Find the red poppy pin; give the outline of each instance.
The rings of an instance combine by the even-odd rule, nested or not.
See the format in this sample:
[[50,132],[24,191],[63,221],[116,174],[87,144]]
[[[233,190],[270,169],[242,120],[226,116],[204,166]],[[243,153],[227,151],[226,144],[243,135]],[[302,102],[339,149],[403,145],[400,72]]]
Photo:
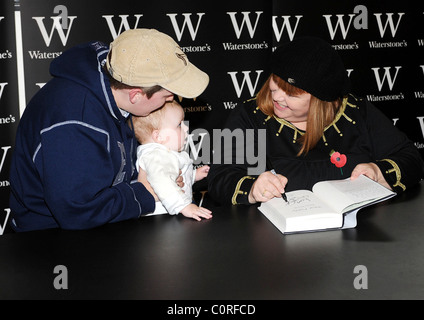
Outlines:
[[342,154],[338,153],[340,152],[336,152],[333,150],[331,150],[330,155],[331,164],[332,162],[336,167],[341,169],[341,174],[343,175],[342,167],[346,164],[347,160],[347,159],[346,155]]

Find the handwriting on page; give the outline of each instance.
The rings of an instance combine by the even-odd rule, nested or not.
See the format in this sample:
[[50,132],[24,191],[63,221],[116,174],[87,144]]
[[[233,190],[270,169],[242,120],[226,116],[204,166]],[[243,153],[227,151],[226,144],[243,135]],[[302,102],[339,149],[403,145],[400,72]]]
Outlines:
[[334,185],[341,191],[349,195],[352,199],[356,201],[360,201],[366,199],[376,198],[384,195],[384,190],[379,185],[372,182],[367,178],[363,177],[360,177],[355,180],[351,181],[346,181],[334,182]]
[[322,208],[321,206],[311,199],[309,195],[302,195],[298,196],[291,196],[286,206],[290,206],[290,210],[293,212],[297,213],[301,213],[316,209],[318,209]]

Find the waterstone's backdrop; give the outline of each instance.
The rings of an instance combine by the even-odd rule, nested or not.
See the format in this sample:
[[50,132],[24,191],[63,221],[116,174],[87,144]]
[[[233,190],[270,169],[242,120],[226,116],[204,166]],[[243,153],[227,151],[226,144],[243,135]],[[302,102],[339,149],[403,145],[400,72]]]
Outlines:
[[110,43],[123,31],[130,28],[155,28],[170,35],[178,42],[191,61],[210,75],[210,85],[198,99],[181,99],[193,137],[188,149],[197,164],[211,161],[210,150],[213,128],[220,128],[232,109],[242,107],[241,102],[255,95],[266,78],[266,63],[271,52],[278,45],[304,35],[319,36],[331,43],[343,58],[356,94],[368,98],[392,120],[394,124],[406,133],[423,154],[424,146],[424,2],[403,0],[369,1],[312,1],[260,0],[208,1],[188,0],[142,1],[124,0],[108,2],[96,0],[1,0],[0,8],[0,235],[4,231],[9,212],[9,169],[14,148],[15,134],[20,117],[31,97],[50,79],[49,63],[68,48],[79,43],[94,40]]

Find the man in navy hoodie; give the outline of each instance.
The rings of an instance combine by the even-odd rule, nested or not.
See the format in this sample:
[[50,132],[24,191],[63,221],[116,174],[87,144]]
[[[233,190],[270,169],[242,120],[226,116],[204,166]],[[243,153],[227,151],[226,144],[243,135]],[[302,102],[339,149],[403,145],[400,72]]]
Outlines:
[[26,108],[18,127],[10,174],[11,194],[10,202],[11,212],[11,227],[17,232],[52,228],[73,229],[88,229],[108,223],[135,218],[154,211],[155,201],[147,180],[138,177],[135,169],[136,143],[133,132],[126,123],[128,117],[147,115],[174,98],[174,94],[187,98],[194,98],[201,94],[208,85],[209,76],[190,63],[176,42],[170,37],[153,29],[134,29],[123,32],[108,46],[100,42],[91,42],[70,49],[51,62],[50,72],[53,77],[33,98]]

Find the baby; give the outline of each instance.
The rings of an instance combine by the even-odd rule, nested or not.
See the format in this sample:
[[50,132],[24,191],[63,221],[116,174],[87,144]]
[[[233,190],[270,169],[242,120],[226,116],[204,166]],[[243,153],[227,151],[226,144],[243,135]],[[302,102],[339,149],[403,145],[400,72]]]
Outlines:
[[[142,169],[146,172],[147,178],[158,198],[168,213],[174,215],[181,213],[185,216],[199,221],[203,218],[210,219],[212,216],[210,210],[198,206],[192,202],[192,187],[193,183],[206,177],[210,167],[206,165],[194,170],[192,161],[187,152],[183,151],[187,134],[188,128],[184,123],[184,110],[175,100],[167,103],[161,108],[144,117],[132,117],[133,125],[136,137],[140,144],[137,150],[137,170]],[[176,180],[180,173],[180,169],[184,182],[184,186],[182,189],[177,185]]]

